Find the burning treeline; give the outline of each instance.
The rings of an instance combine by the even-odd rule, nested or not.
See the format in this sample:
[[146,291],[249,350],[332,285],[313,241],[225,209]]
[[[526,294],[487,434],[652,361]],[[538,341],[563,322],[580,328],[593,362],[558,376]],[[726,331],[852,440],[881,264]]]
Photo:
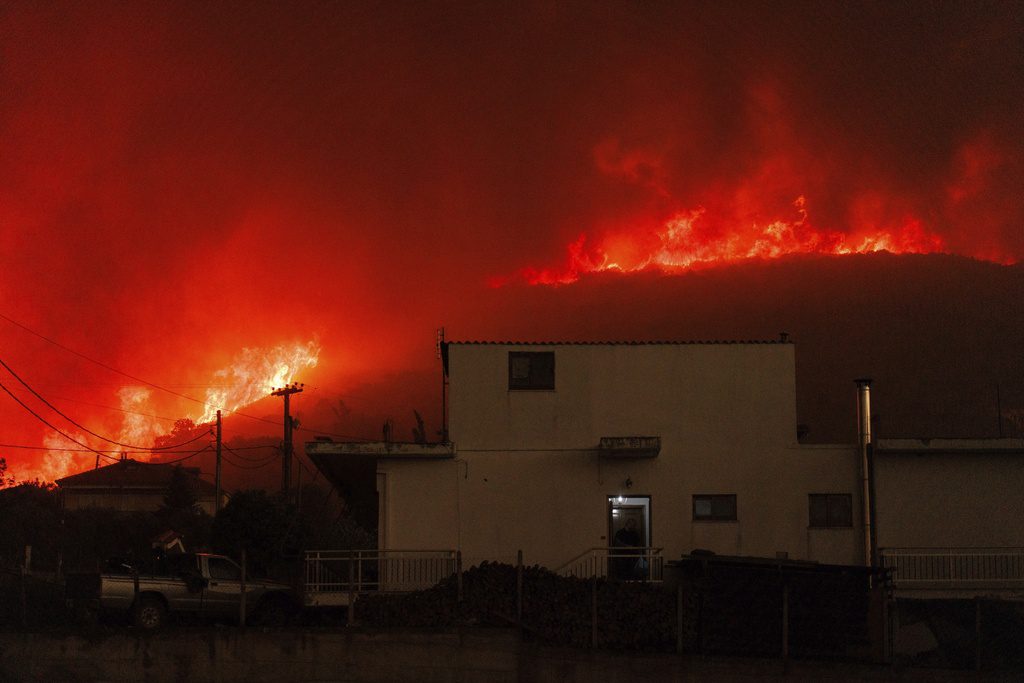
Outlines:
[[[274,388],[287,384],[317,366],[321,350],[319,342],[313,340],[303,343],[287,343],[268,348],[245,348],[237,354],[230,364],[214,372],[202,398],[175,394],[189,405],[181,419],[201,427],[214,421],[218,410],[227,415],[240,410],[269,395]],[[22,481],[34,478],[51,481],[98,464],[106,464],[120,456],[109,442],[84,434],[73,427],[66,429],[61,430],[73,437],[77,444],[61,434],[52,431],[44,437],[44,446],[49,449],[35,467],[19,467],[16,473]],[[123,417],[116,441],[133,445],[138,449],[123,449],[134,459],[147,461],[161,452],[138,450],[154,447],[161,438],[169,436],[173,432],[168,419],[154,415],[150,404],[154,393],[162,391],[159,386],[122,386],[117,392]],[[198,450],[208,443],[200,439],[189,445],[192,450]],[[79,444],[84,444],[102,454],[82,448]]]

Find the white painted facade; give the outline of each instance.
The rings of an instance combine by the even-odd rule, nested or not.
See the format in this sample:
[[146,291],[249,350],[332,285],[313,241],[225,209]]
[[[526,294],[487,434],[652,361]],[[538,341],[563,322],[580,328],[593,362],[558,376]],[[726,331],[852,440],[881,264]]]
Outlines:
[[[667,560],[700,548],[721,554],[772,557],[784,552],[789,558],[855,565],[863,560],[858,450],[853,446],[809,446],[797,444],[794,346],[789,343],[534,344],[449,343],[445,349],[449,382],[449,448],[415,453],[377,449],[381,549],[459,549],[469,565],[485,559],[513,561],[520,548],[526,563],[558,568],[589,548],[611,545],[612,504],[617,515],[636,515],[647,545],[663,548]],[[510,389],[510,353],[554,353],[554,388],[535,390]],[[849,495],[853,507],[848,527],[811,528],[809,514],[809,494]],[[695,495],[735,495],[735,520],[694,520]],[[659,452],[601,449],[602,440],[611,437],[659,437]],[[319,454],[358,452],[359,445],[316,442],[308,446]]]

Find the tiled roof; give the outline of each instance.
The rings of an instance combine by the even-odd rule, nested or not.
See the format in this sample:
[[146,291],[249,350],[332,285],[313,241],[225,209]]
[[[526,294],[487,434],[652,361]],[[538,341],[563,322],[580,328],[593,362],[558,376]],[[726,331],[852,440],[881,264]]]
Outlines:
[[[110,465],[86,471],[57,480],[56,483],[63,488],[137,488],[164,489],[169,484],[176,466],[172,464],[142,462],[130,459],[125,459]],[[182,470],[194,480],[196,489],[199,494],[215,494],[215,486],[199,478],[199,468],[182,467]]]

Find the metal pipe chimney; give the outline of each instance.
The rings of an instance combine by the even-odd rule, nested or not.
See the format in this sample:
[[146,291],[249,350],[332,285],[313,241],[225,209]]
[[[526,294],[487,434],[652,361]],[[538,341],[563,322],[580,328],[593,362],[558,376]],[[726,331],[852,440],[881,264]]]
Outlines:
[[872,566],[874,557],[873,546],[873,536],[871,468],[869,459],[872,440],[871,425],[870,392],[871,379],[864,378],[855,380],[858,395],[857,400],[858,439],[861,458],[862,495],[862,512],[864,531],[864,558],[866,566]]

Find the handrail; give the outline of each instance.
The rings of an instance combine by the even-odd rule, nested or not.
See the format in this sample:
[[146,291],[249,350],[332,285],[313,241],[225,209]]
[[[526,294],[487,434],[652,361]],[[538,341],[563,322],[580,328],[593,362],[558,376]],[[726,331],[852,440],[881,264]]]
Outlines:
[[950,547],[946,548],[885,548],[880,551],[883,566],[891,570],[893,586],[929,586],[942,585],[948,587],[1017,584],[1024,583],[1024,548],[992,548]]
[[617,546],[615,547],[594,547],[587,549],[558,568],[555,572],[561,575],[582,578],[602,577],[622,581],[644,581],[661,582],[664,560],[661,547],[638,546],[634,547]]
[[430,588],[458,571],[457,553],[453,550],[311,550],[305,552],[304,588],[307,594],[324,593],[348,593],[363,594],[373,592],[404,592]]
[[591,547],[584,550],[576,556],[572,558],[555,569],[554,571],[559,574],[566,568],[575,563],[596,552],[606,550],[607,548],[603,546],[594,546],[596,547]]

